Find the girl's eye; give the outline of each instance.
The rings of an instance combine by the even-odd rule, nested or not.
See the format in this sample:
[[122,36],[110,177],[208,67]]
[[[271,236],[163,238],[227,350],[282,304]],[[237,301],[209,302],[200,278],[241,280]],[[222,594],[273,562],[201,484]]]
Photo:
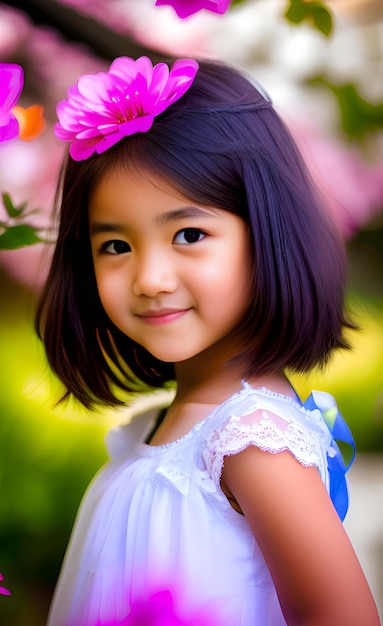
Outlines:
[[101,251],[108,254],[115,255],[123,254],[131,251],[129,244],[121,240],[114,240],[112,241],[108,241],[103,244],[101,248]]
[[183,244],[183,245],[195,243],[203,239],[206,235],[206,233],[199,229],[195,228],[187,228],[180,231],[175,235],[174,239],[174,243],[179,244]]

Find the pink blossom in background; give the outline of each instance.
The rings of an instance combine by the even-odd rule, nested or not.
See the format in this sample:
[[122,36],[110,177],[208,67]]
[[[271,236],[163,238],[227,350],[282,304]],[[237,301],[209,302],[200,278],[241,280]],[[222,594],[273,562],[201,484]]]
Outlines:
[[212,56],[212,38],[211,23],[214,18],[213,14],[201,11],[186,23],[177,17],[170,7],[161,10],[154,5],[153,0],[146,0],[149,2],[130,3],[125,5],[131,21],[131,33],[135,40],[144,46],[161,52],[166,56],[178,58],[192,58]]
[[61,39],[59,33],[41,28],[31,28],[26,51],[29,58],[33,60],[33,67],[28,69],[33,70],[33,77],[40,90],[40,99],[44,104],[47,118],[51,118],[52,126],[56,121],[56,104],[66,96],[68,86],[75,83],[82,74],[106,70],[108,66],[107,62],[94,56],[83,46],[73,43],[69,44]]
[[[52,126],[56,119],[55,108],[58,101],[64,97],[68,86],[77,80],[81,73],[97,71],[107,65],[105,61],[96,58],[83,46],[64,41],[56,31],[36,27],[19,12],[5,8],[0,8],[0,51],[2,58],[17,52],[17,58],[28,67],[28,82],[34,87],[33,97],[44,103],[46,130],[42,135],[30,142],[18,141],[9,141],[0,143],[0,193],[8,192],[16,205],[27,202],[28,210],[37,210],[28,219],[31,224],[44,230],[51,226],[53,202],[59,173],[66,146],[55,138]],[[0,264],[14,280],[34,290],[40,289],[45,282],[53,246],[44,244],[38,244],[15,250],[0,251]],[[20,101],[28,107],[30,100],[28,89],[24,87]],[[0,220],[6,221],[7,215],[0,196]],[[7,29],[7,37],[2,39],[3,27]],[[38,115],[39,111],[35,109],[34,113]]]
[[[53,200],[58,177],[64,153],[64,146],[57,141],[51,131],[43,134],[32,142],[13,141],[0,144],[0,193],[8,192],[16,205],[27,202],[28,207],[26,212],[36,210],[27,219],[28,223],[44,230],[51,228]],[[42,286],[46,279],[48,267],[53,246],[45,244],[39,244],[15,250],[8,250],[0,251],[0,264],[14,280],[31,288],[38,289]],[[0,220],[6,221],[7,215],[0,196]]]
[[335,137],[327,135],[308,125],[303,127],[296,123],[291,129],[314,180],[327,203],[328,208],[342,235],[346,239],[352,238],[360,228],[369,223],[383,208],[383,142],[375,155],[373,162],[369,163],[359,146],[354,144],[348,144]]
[[[0,595],[11,595],[11,592],[7,589],[1,586],[0,587]],[[0,572],[0,581],[4,580],[4,578],[2,574]]]
[[228,10],[232,0],[156,0],[155,6],[161,6],[168,5],[172,7],[180,18],[184,19],[204,9],[214,13],[223,14]]
[[[56,103],[65,96],[68,86],[76,81],[81,74],[99,71],[107,67],[107,62],[94,56],[85,46],[79,43],[63,40],[59,32],[49,28],[34,26],[24,14],[6,7],[0,9],[0,58],[6,58],[15,54],[22,65],[24,58],[28,69],[29,84],[33,85],[33,89],[38,91],[38,101],[43,103],[48,117],[54,121]],[[22,98],[28,100],[28,91],[24,88]],[[3,29],[7,30],[7,38],[3,37]],[[99,0],[100,6],[103,2],[105,12],[105,0]],[[8,39],[6,47],[4,41]]]
[[[62,4],[67,5],[81,13],[99,21],[119,33],[124,34],[136,41],[151,49],[161,51],[164,55],[180,58],[201,56],[211,51],[211,37],[209,23],[203,18],[210,15],[199,13],[199,19],[190,21],[185,30],[185,24],[169,11],[158,11],[153,0],[124,1],[108,0],[56,0]],[[67,84],[72,84],[85,70],[81,70],[76,77]],[[86,49],[77,46],[78,54],[84,53]],[[56,72],[52,77],[53,80],[58,80],[60,72]],[[88,71],[100,71],[100,61],[99,67]],[[76,61],[72,66],[76,69]],[[71,48],[75,47],[72,41]]]
[[88,158],[96,152],[102,153],[125,137],[138,132],[146,132],[151,128],[154,118],[184,94],[192,83],[198,68],[196,61],[187,59],[177,60],[170,71],[165,62],[153,66],[149,57],[141,57],[136,60],[129,57],[119,57],[112,62],[109,71],[80,77],[76,85],[69,88],[68,97],[57,105],[57,113],[59,120],[55,127],[55,134],[61,140],[71,142],[70,153],[74,160],[78,161]]
[[13,54],[17,54],[25,47],[30,29],[30,23],[26,15],[17,10],[11,9],[7,4],[0,5],[0,58],[5,59],[11,59]]
[[114,2],[112,8],[111,6],[112,0],[59,0],[60,4],[67,5],[85,15],[88,15],[106,25],[117,32],[124,33],[129,32],[130,28],[130,21],[128,17],[127,12],[123,10],[125,3],[118,2]]
[[16,64],[0,63],[0,142],[6,141],[17,137],[19,133],[19,125],[17,120],[12,112],[12,108],[16,105],[22,90],[24,82],[24,73],[22,67]]

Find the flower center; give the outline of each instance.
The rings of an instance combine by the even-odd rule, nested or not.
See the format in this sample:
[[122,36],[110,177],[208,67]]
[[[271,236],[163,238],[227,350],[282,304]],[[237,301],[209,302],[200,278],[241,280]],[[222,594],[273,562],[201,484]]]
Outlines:
[[139,91],[136,91],[132,93],[127,93],[123,95],[115,95],[112,97],[112,101],[116,106],[116,114],[118,118],[118,122],[121,123],[131,120],[144,115],[144,111],[140,97]]

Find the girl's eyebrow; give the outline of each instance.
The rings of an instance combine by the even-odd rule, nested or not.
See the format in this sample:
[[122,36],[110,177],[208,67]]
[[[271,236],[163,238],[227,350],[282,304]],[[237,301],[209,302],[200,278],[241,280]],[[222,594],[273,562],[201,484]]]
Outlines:
[[119,224],[109,223],[97,221],[91,224],[89,230],[91,236],[101,233],[116,232],[123,232],[124,228]]
[[[165,212],[157,216],[155,220],[158,225],[162,225],[174,221],[186,218],[207,218],[217,217],[212,210],[204,210],[200,208],[192,206],[187,206]],[[126,229],[121,224],[96,221],[90,225],[90,235],[93,235],[101,233],[116,232],[122,232]]]
[[187,206],[165,212],[156,217],[156,222],[160,225],[165,224],[172,221],[181,219],[186,218],[196,218],[215,217],[214,211],[206,209],[206,210],[201,208],[193,206]]

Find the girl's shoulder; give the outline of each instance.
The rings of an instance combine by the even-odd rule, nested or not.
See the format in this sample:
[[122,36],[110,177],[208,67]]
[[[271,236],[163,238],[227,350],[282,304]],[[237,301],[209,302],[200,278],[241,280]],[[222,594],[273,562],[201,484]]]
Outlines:
[[[323,419],[322,411],[319,407],[320,403],[302,403],[296,394],[295,397],[275,391],[267,387],[255,387],[242,380],[242,388],[221,404],[214,410],[210,418],[205,425],[207,430],[218,427],[226,427],[228,423],[234,423],[239,420],[250,427],[269,420],[277,427],[284,430],[292,423],[297,424],[308,430],[323,436],[328,435],[328,430]],[[317,392],[312,392],[318,395],[314,397],[331,398],[335,407],[335,400],[328,394]]]
[[171,402],[174,394],[171,390],[162,390],[154,393],[138,395],[132,404],[123,409],[120,423],[110,429],[107,433],[105,439],[105,443],[108,454],[111,459],[115,459],[129,456],[137,445],[145,442],[156,425],[161,416]]
[[153,426],[163,405],[158,406],[141,412],[133,417],[131,417],[127,423],[122,423],[115,426],[108,431],[105,438],[105,443],[108,454],[111,459],[117,459],[123,456],[125,457],[130,454],[138,443],[143,442]]
[[217,408],[209,419],[202,424],[199,433],[205,460],[211,474],[216,480],[220,479],[224,457],[238,453],[251,445],[272,453],[277,453],[288,449],[303,466],[316,465],[322,477],[326,481],[326,453],[332,443],[332,436],[318,407],[306,408],[299,400],[264,387],[254,388],[244,381],[242,389]]

